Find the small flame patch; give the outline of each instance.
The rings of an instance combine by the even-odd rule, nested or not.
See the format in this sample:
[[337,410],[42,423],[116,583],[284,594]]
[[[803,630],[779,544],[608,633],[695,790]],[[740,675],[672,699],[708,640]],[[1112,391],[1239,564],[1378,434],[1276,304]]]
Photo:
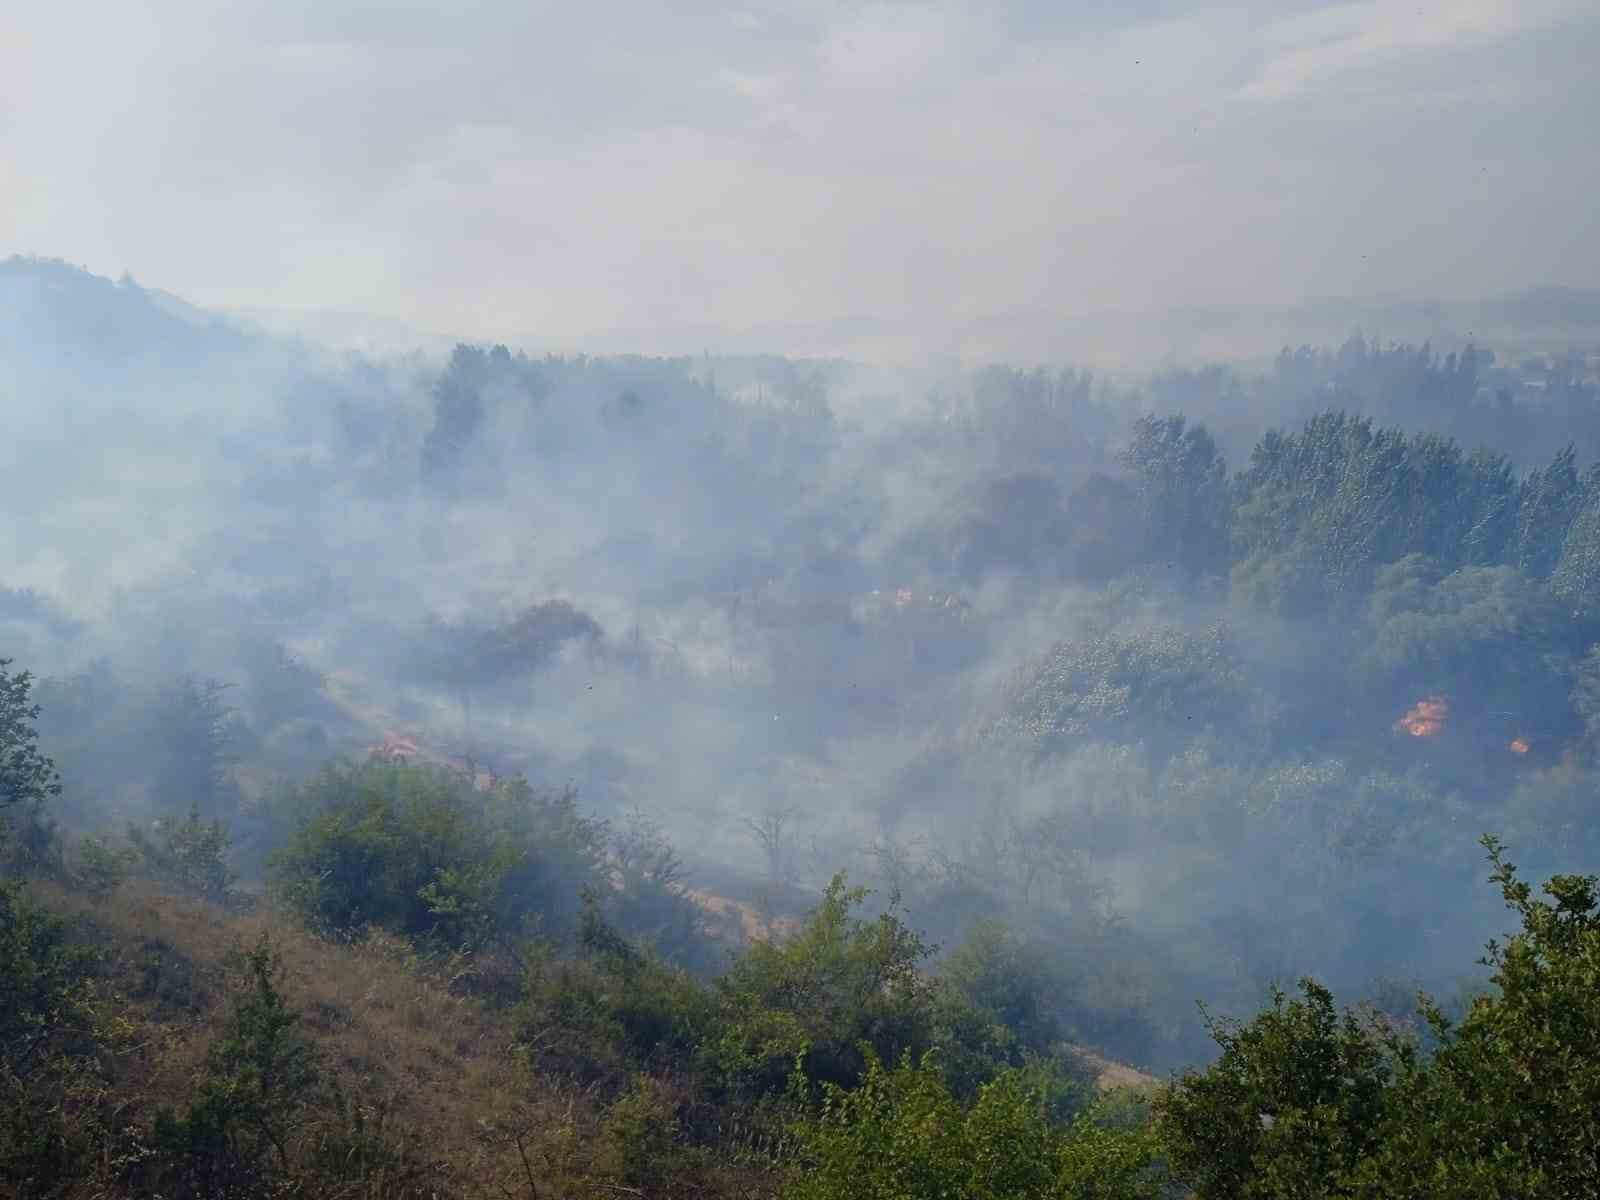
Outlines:
[[1527,738],[1518,736],[1509,743],[1509,749],[1514,753],[1518,755],[1525,755],[1530,751],[1531,745]]
[[1435,696],[1420,701],[1395,722],[1394,730],[1419,738],[1433,737],[1443,732],[1448,717],[1449,707],[1447,697]]

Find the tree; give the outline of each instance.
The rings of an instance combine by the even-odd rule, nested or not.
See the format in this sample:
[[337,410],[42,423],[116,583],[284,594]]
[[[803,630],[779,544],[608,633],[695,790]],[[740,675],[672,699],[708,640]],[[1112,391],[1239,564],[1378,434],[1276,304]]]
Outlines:
[[1518,879],[1497,838],[1482,839],[1506,905],[1520,916],[1522,929],[1503,944],[1491,940],[1480,963],[1493,969],[1492,990],[1478,997],[1457,1026],[1426,998],[1421,1011],[1439,1048],[1431,1057],[1391,1038],[1398,1076],[1384,1126],[1382,1152],[1362,1164],[1357,1176],[1363,1196],[1425,1195],[1477,1200],[1506,1197],[1546,1200],[1597,1194],[1600,1185],[1600,1047],[1600,882],[1595,876],[1558,875],[1543,887],[1549,901],[1534,899],[1530,885]]
[[1575,463],[1575,447],[1570,444],[1555,455],[1549,467],[1531,472],[1524,481],[1520,492],[1513,546],[1513,563],[1534,578],[1547,579],[1558,565],[1567,534],[1582,504],[1582,489]]
[[1187,1074],[1154,1102],[1160,1141],[1174,1175],[1198,1200],[1348,1197],[1447,1197],[1453,1200],[1563,1200],[1600,1191],[1600,961],[1600,878],[1560,874],[1544,886],[1549,900],[1536,900],[1494,836],[1481,839],[1506,905],[1520,916],[1522,929],[1503,944],[1491,940],[1480,963],[1493,969],[1489,989],[1475,997],[1458,1024],[1427,996],[1419,996],[1420,1029],[1379,1016],[1336,1011],[1329,991],[1309,979],[1301,983],[1303,998],[1290,1001],[1275,991],[1272,1007],[1248,1023],[1216,1022],[1212,1031],[1223,1052],[1213,1067]]
[[1600,610],[1600,496],[1596,496],[1587,503],[1570,526],[1563,543],[1560,559],[1550,580],[1550,592],[1571,607],[1574,617],[1593,618]]
[[189,805],[198,805],[201,812],[211,817],[231,809],[236,799],[229,772],[238,757],[245,729],[237,713],[225,702],[229,685],[216,680],[180,676],[155,696],[146,717],[148,745],[153,754],[152,783],[157,798],[181,813]]
[[1163,418],[1144,416],[1135,421],[1131,443],[1122,455],[1123,464],[1129,471],[1142,506],[1152,553],[1191,574],[1225,571],[1228,566],[1230,510],[1226,466],[1213,438],[1202,424],[1190,426],[1182,415]]
[[1248,1024],[1211,1020],[1209,1029],[1223,1053],[1211,1068],[1186,1074],[1154,1104],[1173,1174],[1199,1200],[1266,1200],[1277,1197],[1328,1197],[1349,1195],[1341,1180],[1377,1146],[1390,1067],[1380,1039],[1351,1012],[1337,1013],[1331,992],[1309,978],[1301,981],[1302,999],[1288,1000],[1283,992],[1274,988],[1272,1007]]
[[12,660],[0,658],[0,809],[21,804],[38,804],[61,793],[61,783],[54,762],[38,750],[35,722],[41,711],[38,705],[29,703],[33,677],[27,670],[14,675],[8,670]]

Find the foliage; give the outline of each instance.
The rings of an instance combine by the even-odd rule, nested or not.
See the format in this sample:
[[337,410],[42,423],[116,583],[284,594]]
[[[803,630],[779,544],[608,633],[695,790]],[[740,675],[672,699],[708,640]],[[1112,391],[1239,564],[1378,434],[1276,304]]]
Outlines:
[[1302,999],[1289,1000],[1275,988],[1271,1008],[1246,1025],[1223,1021],[1210,1022],[1211,1032],[1222,1052],[1217,1063],[1203,1071],[1192,1071],[1154,1102],[1172,1172],[1200,1200],[1248,1200],[1289,1195],[1311,1197],[1345,1195],[1340,1181],[1379,1145],[1379,1129],[1391,1067],[1380,1038],[1352,1013],[1338,1014],[1329,991],[1308,978],[1301,982]]
[[917,968],[934,950],[902,922],[894,902],[873,921],[854,915],[868,897],[867,889],[848,887],[843,873],[835,876],[804,923],[782,942],[756,941],[717,982],[723,1023],[712,1052],[720,1068],[731,1079],[759,1091],[778,1091],[798,1060],[809,1080],[847,1086],[864,1070],[863,1046],[891,1061],[907,1051],[919,1055],[931,1046],[934,1035],[934,997],[932,984]]
[[193,803],[182,822],[169,817],[158,822],[157,838],[152,838],[144,829],[129,824],[129,841],[142,860],[144,872],[181,892],[219,903],[226,903],[234,899],[233,884],[237,878],[227,863],[229,832],[220,820],[203,821],[198,803]]
[[722,964],[706,932],[704,911],[688,893],[682,861],[658,824],[636,811],[612,832],[607,860],[614,885],[606,894],[607,918],[634,939],[668,960],[693,970],[709,970]]
[[267,1159],[278,1174],[288,1178],[292,1173],[291,1144],[298,1118],[314,1100],[320,1074],[313,1047],[296,1029],[300,1016],[289,1009],[281,992],[282,963],[265,933],[254,946],[240,953],[237,962],[240,978],[229,1026],[208,1050],[203,1075],[183,1115],[164,1110],[156,1115],[152,1137],[159,1156],[143,1167],[141,1184],[178,1197],[265,1194]]
[[151,786],[158,803],[180,809],[191,804],[211,818],[231,812],[237,799],[228,773],[238,758],[246,727],[237,713],[225,702],[229,685],[213,679],[197,680],[189,676],[181,676],[157,690],[144,716],[144,743],[152,759]]
[[1125,741],[1196,734],[1200,728],[1232,715],[1243,715],[1249,699],[1245,678],[1234,659],[1228,633],[1219,625],[1195,633],[1169,626],[1140,634],[1105,632],[1056,643],[1046,655],[1017,672],[1005,692],[1002,714],[987,728],[989,738],[1019,739],[1047,752],[1087,740]]
[[602,1162],[619,1184],[635,1188],[660,1185],[673,1174],[684,1152],[680,1144],[681,1126],[672,1096],[662,1083],[649,1075],[639,1074],[625,1093],[612,1103],[605,1115],[602,1127]]
[[431,619],[414,642],[407,672],[418,680],[464,690],[498,687],[523,680],[556,657],[569,642],[598,643],[604,635],[601,626],[587,613],[565,600],[553,600],[530,605],[506,620],[496,621],[468,618],[455,621]]
[[1521,929],[1502,944],[1491,940],[1483,963],[1492,968],[1492,991],[1476,998],[1459,1024],[1452,1024],[1437,1005],[1425,999],[1421,1011],[1440,1047],[1430,1058],[1398,1045],[1399,1076],[1383,1127],[1384,1151],[1355,1174],[1363,1196],[1387,1195],[1420,1185],[1439,1196],[1552,1198],[1592,1193],[1600,1176],[1600,1080],[1592,1066],[1600,1055],[1600,894],[1595,876],[1557,875],[1543,887],[1549,900],[1536,900],[1495,838],[1483,839],[1504,901],[1521,919]]
[[9,1181],[22,1196],[51,1196],[76,1173],[84,1145],[62,1113],[63,1100],[78,1091],[78,1082],[94,1075],[95,1019],[91,976],[97,962],[94,953],[71,937],[66,922],[42,909],[16,884],[0,883],[0,1180]]
[[1491,1197],[1552,1198],[1589,1194],[1600,1177],[1600,1082],[1592,1068],[1600,1049],[1600,885],[1595,876],[1556,875],[1544,888],[1551,900],[1535,900],[1494,837],[1484,837],[1495,881],[1522,928],[1503,944],[1491,940],[1483,964],[1493,968],[1490,990],[1475,997],[1458,1023],[1425,995],[1418,999],[1425,1036],[1391,1019],[1336,1012],[1330,991],[1310,980],[1301,981],[1302,998],[1292,1001],[1275,991],[1272,1007],[1247,1024],[1215,1022],[1212,1031],[1223,1053],[1214,1066],[1187,1074],[1154,1102],[1162,1145],[1175,1175],[1198,1199],[1423,1195],[1487,1200]]
[[9,670],[12,660],[0,657],[0,811],[15,805],[34,805],[61,794],[60,778],[53,761],[38,750],[36,722],[40,714],[40,705],[29,702],[34,677],[27,670],[14,674]]
[[117,846],[101,836],[87,836],[78,843],[74,876],[78,884],[93,897],[103,900],[120,887],[139,858],[138,852],[131,847]]
[[1225,571],[1228,565],[1231,510],[1226,467],[1213,438],[1203,425],[1189,425],[1182,415],[1163,417],[1147,415],[1134,420],[1130,443],[1121,459],[1132,477],[1142,512],[1149,557],[1177,566],[1187,575]]
[[857,1088],[825,1085],[821,1113],[801,1124],[801,1153],[783,1194],[795,1200],[876,1200],[880,1197],[962,1197],[971,1200],[1002,1200],[1043,1197],[1151,1200],[1163,1194],[1153,1143],[1147,1129],[1105,1129],[1087,1114],[1065,1129],[1049,1121],[1044,1098],[1026,1072],[1009,1071],[983,1087],[973,1106],[965,1109],[951,1096],[935,1063],[906,1056],[890,1071],[871,1055]]
[[296,830],[270,867],[280,896],[321,930],[352,931],[374,924],[448,948],[479,948],[496,939],[517,938],[531,921],[557,933],[575,926],[580,888],[599,877],[605,845],[604,825],[578,815],[573,793],[535,793],[523,780],[501,781],[482,793],[460,774],[435,767],[373,761],[360,766],[334,765],[277,801],[298,813]]
[[945,986],[989,1021],[1010,1031],[1021,1046],[1038,1053],[1047,1052],[1061,1037],[1060,1021],[1053,1003],[1063,984],[1050,957],[992,918],[976,923],[965,940],[939,963],[938,976]]
[[70,939],[66,922],[42,909],[17,883],[0,883],[0,1053],[8,1079],[25,1079],[38,1067],[51,1041],[65,1029],[84,1024],[90,995],[87,982],[94,959],[92,952]]

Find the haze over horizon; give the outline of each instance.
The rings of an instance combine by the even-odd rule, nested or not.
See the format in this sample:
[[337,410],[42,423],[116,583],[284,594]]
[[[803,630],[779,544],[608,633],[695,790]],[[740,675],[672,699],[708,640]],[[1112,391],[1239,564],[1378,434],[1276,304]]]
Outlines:
[[771,351],[1044,356],[1062,319],[1214,306],[1294,305],[1334,296],[1460,300],[1542,285],[1586,286],[1600,276],[1591,209],[1600,156],[1584,115],[1600,109],[1600,15],[1572,0],[1264,5],[1154,4],[1062,10],[1037,4],[831,4],[804,14],[771,4],[528,8],[487,1],[446,13],[415,6],[239,3],[221,11],[161,0],[93,11],[72,2],[0,16],[0,252],[60,256],[111,277],[126,272],[210,309],[363,314],[408,328],[510,342],[680,352],[754,331]]

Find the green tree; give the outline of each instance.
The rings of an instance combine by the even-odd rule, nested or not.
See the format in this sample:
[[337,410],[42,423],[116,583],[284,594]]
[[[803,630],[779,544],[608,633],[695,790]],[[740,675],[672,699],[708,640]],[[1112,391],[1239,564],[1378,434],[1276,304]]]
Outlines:
[[1549,900],[1535,899],[1530,885],[1519,879],[1496,838],[1482,839],[1505,903],[1521,918],[1521,930],[1503,943],[1491,941],[1481,962],[1493,969],[1490,991],[1476,998],[1458,1025],[1452,1025],[1436,1004],[1423,1000],[1422,1011],[1439,1050],[1431,1056],[1392,1038],[1399,1071],[1383,1127],[1383,1148],[1354,1174],[1362,1196],[1422,1195],[1477,1200],[1511,1197],[1539,1200],[1594,1195],[1600,1190],[1600,1006],[1600,883],[1595,876],[1557,875],[1543,887]]
[[1173,1175],[1199,1200],[1253,1200],[1292,1196],[1310,1199],[1351,1195],[1345,1179],[1358,1162],[1377,1148],[1391,1063],[1380,1036],[1350,1012],[1337,1013],[1331,993],[1311,979],[1301,981],[1302,998],[1291,1000],[1275,988],[1271,1008],[1247,1024],[1214,1019],[1208,1024],[1222,1055],[1212,1067],[1188,1073],[1153,1103]]
[[1146,523],[1150,554],[1193,574],[1226,571],[1229,561],[1229,521],[1231,513],[1225,463],[1212,437],[1202,424],[1189,425],[1182,415],[1161,418],[1149,414],[1135,421],[1130,442],[1121,458],[1132,477]]
[[1562,545],[1561,555],[1550,581],[1550,592],[1571,609],[1573,616],[1591,620],[1600,613],[1600,493],[1590,499],[1571,524]]
[[28,671],[13,674],[9,670],[12,660],[0,658],[0,810],[14,805],[36,805],[61,793],[60,778],[53,761],[38,750],[36,722],[41,711],[38,705],[29,702],[33,679]]
[[245,727],[225,699],[230,685],[214,680],[200,680],[181,675],[157,692],[146,716],[146,742],[153,755],[151,786],[158,801],[180,810],[195,804],[207,817],[216,817],[233,809],[235,797],[229,771],[237,760]]

